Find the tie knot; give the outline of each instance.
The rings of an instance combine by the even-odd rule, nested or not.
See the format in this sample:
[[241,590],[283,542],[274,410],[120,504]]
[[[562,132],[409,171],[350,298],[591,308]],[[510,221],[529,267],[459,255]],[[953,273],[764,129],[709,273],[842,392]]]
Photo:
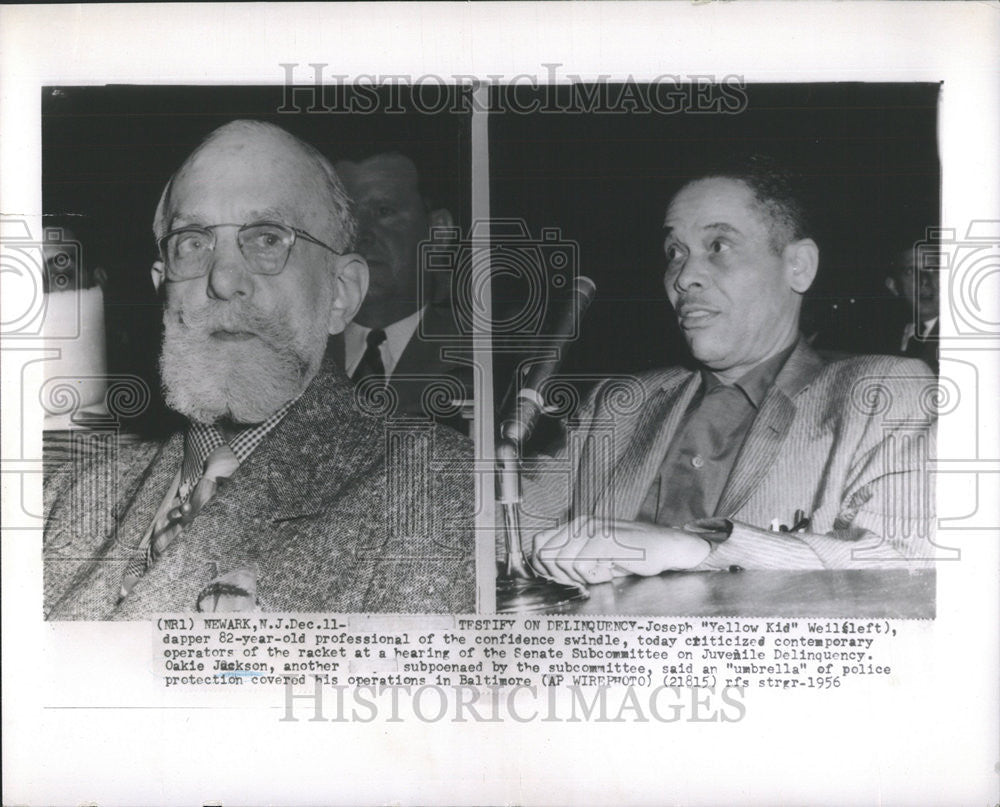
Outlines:
[[380,329],[374,329],[369,331],[366,337],[367,345],[372,348],[378,348],[387,338],[384,330]]

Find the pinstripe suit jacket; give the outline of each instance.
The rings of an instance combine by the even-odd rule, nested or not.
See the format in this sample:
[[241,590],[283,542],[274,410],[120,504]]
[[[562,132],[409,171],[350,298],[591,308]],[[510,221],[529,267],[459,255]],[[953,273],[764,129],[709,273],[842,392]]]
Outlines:
[[319,373],[290,411],[187,528],[143,576],[120,606],[116,604],[125,564],[147,528],[179,468],[183,454],[183,435],[177,434],[164,442],[113,445],[108,455],[46,480],[47,507],[44,558],[44,613],[49,619],[140,619],[157,612],[193,611],[204,588],[220,575],[247,568],[256,576],[258,604],[266,610],[364,612],[468,612],[474,609],[472,443],[452,430],[424,422],[393,420],[375,412],[360,410],[351,384],[329,353]]
[[[930,405],[936,381],[921,361],[873,355],[827,362],[800,340],[762,403],[725,486],[715,514],[733,519],[736,528],[729,540],[715,548],[702,567],[723,568],[735,563],[747,568],[839,568],[925,559],[930,556],[934,493],[927,481],[926,463],[933,450],[935,415]],[[528,463],[525,485],[525,540],[538,528],[552,526],[582,513],[635,521],[648,489],[700,383],[700,373],[676,368],[645,374],[626,383],[613,379],[598,385],[582,408],[563,448],[554,459]],[[809,532],[793,534],[769,531],[772,521],[791,526],[799,508],[812,517]]]

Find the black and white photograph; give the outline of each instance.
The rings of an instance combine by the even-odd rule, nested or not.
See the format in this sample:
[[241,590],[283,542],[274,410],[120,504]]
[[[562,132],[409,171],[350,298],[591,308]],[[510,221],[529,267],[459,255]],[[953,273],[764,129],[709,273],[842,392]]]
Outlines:
[[[513,581],[504,568],[498,584],[499,609],[533,606],[564,613],[934,617],[934,492],[927,461],[934,454],[940,221],[939,84],[841,84],[731,85],[592,85],[498,92],[491,118],[491,213],[499,220],[524,216],[524,232],[546,233],[536,241],[550,287],[580,285],[585,301],[564,303],[571,313],[557,369],[528,342],[514,370],[497,358],[497,384],[513,402],[504,436],[521,459],[520,537],[505,551],[530,557],[530,571],[518,557]],[[504,320],[532,325],[523,306],[530,278],[502,240],[493,250],[512,280],[494,285],[494,312],[517,309]],[[538,434],[525,433],[532,413]]]
[[592,3],[177,3],[0,5],[0,467],[4,804],[21,805],[718,805],[994,805],[999,803],[1000,393],[1000,125],[998,4],[874,0]]
[[436,114],[425,114],[408,98],[347,89],[323,103],[393,109],[395,114],[309,114],[315,103],[290,87],[131,87],[45,87],[42,92],[42,183],[46,220],[47,304],[81,317],[94,337],[45,373],[46,432],[45,615],[47,619],[140,619],[157,612],[201,611],[468,612],[475,610],[471,334],[458,331],[444,284],[437,292],[423,284],[422,245],[435,230],[445,250],[455,241],[469,203],[469,120],[457,87],[443,90]]

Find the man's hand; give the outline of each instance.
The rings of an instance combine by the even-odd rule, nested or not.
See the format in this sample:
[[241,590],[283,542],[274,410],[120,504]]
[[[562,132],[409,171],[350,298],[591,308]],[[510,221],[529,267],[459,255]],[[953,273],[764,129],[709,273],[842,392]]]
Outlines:
[[685,531],[647,523],[619,520],[602,521],[590,516],[580,516],[559,527],[537,533],[534,537],[531,563],[537,571],[560,582],[585,585],[606,582],[614,578],[631,574],[650,576],[664,571],[694,568],[708,556],[712,546],[708,541]]

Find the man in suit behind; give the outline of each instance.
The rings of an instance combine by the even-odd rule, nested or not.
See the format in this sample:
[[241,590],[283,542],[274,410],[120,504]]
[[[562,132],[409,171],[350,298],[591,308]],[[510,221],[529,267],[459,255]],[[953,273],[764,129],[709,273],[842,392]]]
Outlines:
[[560,455],[535,463],[525,485],[525,518],[537,526],[529,548],[535,568],[560,581],[589,585],[627,574],[655,574],[668,569],[782,568],[795,569],[857,567],[927,558],[930,550],[932,492],[928,490],[924,464],[931,449],[933,414],[922,407],[933,381],[922,362],[878,356],[824,362],[798,333],[802,298],[815,277],[820,259],[791,176],[765,160],[757,159],[691,180],[672,198],[664,218],[665,288],[697,368],[678,368],[642,375],[628,391],[612,380],[598,386],[583,407]]
[[397,428],[380,412],[360,405],[348,377],[326,349],[329,335],[341,332],[359,309],[369,281],[365,259],[351,252],[356,227],[345,191],[330,163],[311,147],[274,125],[238,120],[211,133],[167,183],[153,222],[160,255],[153,268],[153,282],[165,297],[161,374],[168,405],[188,419],[186,429],[163,442],[113,445],[110,454],[46,481],[45,612],[47,619],[134,619],[165,611],[269,609],[283,611],[465,611],[473,609],[471,445],[452,431],[433,427]]
[[886,288],[905,305],[901,324],[894,336],[894,343],[887,348],[889,352],[923,360],[937,374],[939,363],[938,349],[939,321],[939,251],[932,243],[919,243],[896,252],[892,257],[889,271],[885,279]]
[[435,289],[423,265],[420,244],[430,240],[436,227],[439,234],[455,227],[451,212],[426,192],[416,165],[408,156],[389,150],[358,161],[342,160],[335,165],[351,198],[359,226],[357,247],[370,267],[370,287],[361,309],[334,343],[337,350],[342,351],[347,372],[357,383],[365,379],[386,381],[396,400],[396,412],[405,415],[434,415],[439,421],[463,428],[457,409],[444,402],[424,399],[429,385],[436,385],[454,398],[472,401],[471,342],[460,328],[444,289]]

